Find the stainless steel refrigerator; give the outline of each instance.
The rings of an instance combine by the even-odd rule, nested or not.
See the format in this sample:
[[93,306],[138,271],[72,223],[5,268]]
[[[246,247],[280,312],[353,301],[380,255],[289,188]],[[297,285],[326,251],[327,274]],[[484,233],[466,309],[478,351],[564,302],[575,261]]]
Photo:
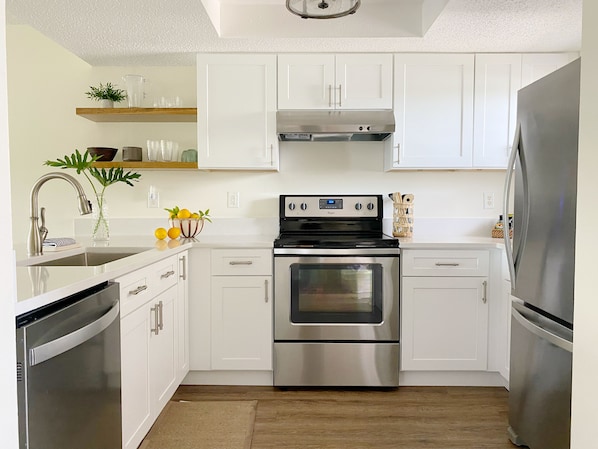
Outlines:
[[505,231],[505,236],[513,300],[512,305],[509,410],[509,437],[514,444],[528,446],[532,449],[565,449],[570,447],[572,359],[577,171],[580,86],[580,58],[520,90],[518,94],[517,132],[506,176],[504,214],[506,218],[510,200],[509,194],[514,174],[514,220],[512,249]]

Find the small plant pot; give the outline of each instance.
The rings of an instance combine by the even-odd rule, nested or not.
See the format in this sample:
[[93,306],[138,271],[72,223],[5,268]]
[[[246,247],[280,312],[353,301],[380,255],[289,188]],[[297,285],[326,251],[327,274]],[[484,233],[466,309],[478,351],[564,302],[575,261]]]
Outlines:
[[102,99],[101,101],[100,99],[100,107],[103,108],[112,108],[114,107],[114,103],[113,100],[106,99]]

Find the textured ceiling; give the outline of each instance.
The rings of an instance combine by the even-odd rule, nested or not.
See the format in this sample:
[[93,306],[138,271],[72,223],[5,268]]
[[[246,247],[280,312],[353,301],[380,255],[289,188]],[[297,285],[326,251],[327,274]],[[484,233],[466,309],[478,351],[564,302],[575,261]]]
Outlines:
[[[126,65],[194,65],[196,52],[468,52],[529,52],[578,51],[581,47],[581,22],[582,0],[450,0],[423,37],[336,37],[332,38],[278,37],[220,37],[201,0],[6,0],[8,23],[29,25],[92,65],[101,66]],[[224,0],[222,4],[229,8],[237,4],[246,21],[259,20],[252,16],[246,5],[266,3],[284,5],[284,0]],[[206,4],[218,5],[219,0],[203,0]],[[377,2],[381,0],[362,0],[363,4]],[[291,14],[280,8],[280,14]],[[220,25],[226,25],[222,16]],[[424,0],[401,0],[420,2]]]

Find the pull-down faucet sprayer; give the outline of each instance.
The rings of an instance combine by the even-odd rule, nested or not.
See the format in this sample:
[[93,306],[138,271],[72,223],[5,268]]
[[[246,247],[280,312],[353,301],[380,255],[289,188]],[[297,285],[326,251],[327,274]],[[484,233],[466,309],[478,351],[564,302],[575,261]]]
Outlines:
[[35,183],[31,190],[30,199],[30,228],[27,246],[28,246],[28,256],[37,256],[43,254],[43,242],[48,232],[45,226],[45,210],[43,207],[41,212],[42,218],[42,222],[41,227],[38,223],[39,218],[38,197],[41,186],[47,181],[51,179],[62,179],[70,183],[77,192],[78,204],[81,215],[90,214],[92,211],[91,206],[80,183],[73,176],[59,172],[51,172],[41,176]]

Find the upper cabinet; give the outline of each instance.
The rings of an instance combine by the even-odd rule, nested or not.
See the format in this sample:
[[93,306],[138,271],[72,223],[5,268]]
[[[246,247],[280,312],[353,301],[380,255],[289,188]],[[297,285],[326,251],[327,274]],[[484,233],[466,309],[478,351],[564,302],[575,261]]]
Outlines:
[[276,56],[267,54],[199,54],[197,61],[197,79],[198,163],[200,169],[265,170],[278,170],[278,141],[276,133]]
[[521,85],[522,58],[520,54],[476,54],[475,59],[474,116],[473,168],[502,168],[506,167],[513,142],[516,124],[517,102],[517,92]]
[[472,158],[474,71],[474,54],[396,54],[395,58],[394,105],[396,131],[391,142],[387,142],[386,169],[407,168],[470,167]]
[[522,54],[522,82],[521,87],[524,87],[554,71],[562,67],[580,56],[576,53],[543,53],[539,54]]
[[392,109],[392,84],[393,58],[392,54],[280,54],[278,58],[278,109]]
[[505,169],[512,146],[516,125],[517,103],[517,93],[519,89],[559,68],[579,56],[574,53],[545,54],[395,54],[394,105],[396,131],[392,139],[386,142],[385,157],[385,169]]

